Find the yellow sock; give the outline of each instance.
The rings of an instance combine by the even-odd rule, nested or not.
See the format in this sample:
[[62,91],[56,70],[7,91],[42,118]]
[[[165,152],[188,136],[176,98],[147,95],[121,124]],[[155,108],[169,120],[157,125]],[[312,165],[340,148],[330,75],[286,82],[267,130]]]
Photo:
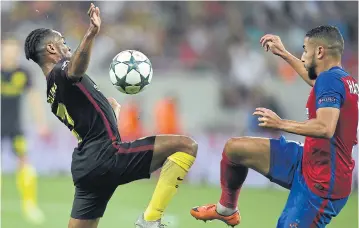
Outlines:
[[155,221],[161,218],[165,209],[168,205],[170,201],[176,193],[180,183],[182,182],[185,176],[194,162],[195,157],[183,152],[177,152],[169,157],[163,166],[161,172],[157,185],[149,205],[144,214],[144,219],[147,221]]
[[37,202],[36,195],[36,181],[36,173],[34,168],[28,164],[25,164],[18,170],[16,178],[17,180],[17,186],[19,191],[22,198],[23,204],[24,207],[31,206],[35,206]]

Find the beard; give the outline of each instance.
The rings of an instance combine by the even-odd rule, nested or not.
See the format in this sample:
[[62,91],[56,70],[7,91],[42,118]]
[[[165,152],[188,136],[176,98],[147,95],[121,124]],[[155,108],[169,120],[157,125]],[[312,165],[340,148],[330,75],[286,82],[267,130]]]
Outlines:
[[317,66],[314,60],[314,56],[311,63],[307,68],[309,79],[314,80],[316,80],[318,76],[315,70]]

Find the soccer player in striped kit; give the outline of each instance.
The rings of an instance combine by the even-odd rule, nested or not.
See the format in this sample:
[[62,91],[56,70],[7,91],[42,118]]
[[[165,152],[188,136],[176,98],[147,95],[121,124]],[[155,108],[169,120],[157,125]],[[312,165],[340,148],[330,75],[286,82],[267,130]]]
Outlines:
[[296,227],[325,227],[341,210],[345,205],[351,192],[352,174],[354,163],[352,156],[352,147],[357,144],[358,110],[358,82],[342,68],[341,59],[344,48],[344,40],[339,30],[332,26],[321,26],[308,31],[304,39],[304,52],[300,60],[286,51],[279,37],[271,34],[263,36],[260,42],[265,49],[287,61],[312,88],[307,103],[308,121],[302,122],[281,119],[275,112],[265,108],[257,108],[253,114],[258,116],[259,126],[276,129],[299,135],[305,136],[304,147],[302,144],[286,140],[283,136],[277,139],[242,137],[230,139],[225,145],[221,165],[221,181],[222,193],[218,203],[192,208],[191,215],[200,220],[209,220],[218,219],[232,226],[239,224],[241,219],[237,206],[240,189],[246,178],[249,168],[261,173],[272,181],[290,190],[287,202],[277,224],[279,228]]

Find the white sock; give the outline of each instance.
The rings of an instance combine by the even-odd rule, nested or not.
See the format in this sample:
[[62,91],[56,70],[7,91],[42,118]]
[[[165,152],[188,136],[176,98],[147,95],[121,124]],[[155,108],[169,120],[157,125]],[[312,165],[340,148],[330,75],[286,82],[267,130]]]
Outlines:
[[217,213],[219,213],[221,215],[225,216],[229,216],[233,214],[237,211],[238,211],[238,207],[234,209],[228,208],[222,205],[218,202],[217,205],[216,209]]

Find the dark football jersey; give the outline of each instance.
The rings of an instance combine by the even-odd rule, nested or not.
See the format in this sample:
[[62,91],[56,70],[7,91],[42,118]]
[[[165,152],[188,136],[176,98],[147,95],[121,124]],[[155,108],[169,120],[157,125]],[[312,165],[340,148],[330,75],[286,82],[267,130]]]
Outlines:
[[72,171],[79,171],[85,173],[92,170],[108,158],[112,156],[106,148],[112,144],[121,140],[118,130],[116,116],[110,104],[107,99],[99,90],[96,84],[92,81],[88,75],[84,75],[79,81],[75,82],[69,78],[67,73],[69,60],[65,59],[58,62],[49,74],[47,78],[47,101],[51,106],[51,110],[55,115],[75,136],[78,140],[78,145],[75,149],[73,154]]

